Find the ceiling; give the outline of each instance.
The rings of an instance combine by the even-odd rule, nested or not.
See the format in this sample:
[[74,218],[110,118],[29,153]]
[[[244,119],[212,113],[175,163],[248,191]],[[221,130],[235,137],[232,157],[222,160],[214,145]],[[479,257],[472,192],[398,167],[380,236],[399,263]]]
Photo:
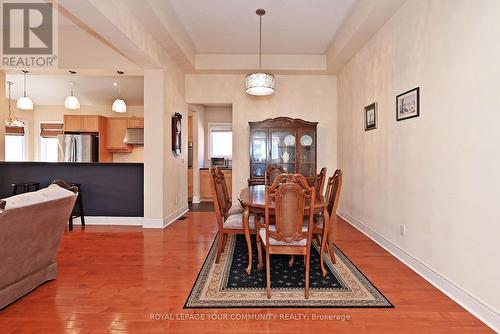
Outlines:
[[356,0],[312,0],[308,1],[300,0],[238,0],[155,0],[159,1],[169,1],[183,26],[195,46],[197,53],[220,54],[254,54],[259,52],[259,19],[255,12],[256,8],[265,8],[266,14],[263,18],[263,54],[324,54],[338,29]]
[[[35,105],[64,105],[65,98],[69,95],[70,89],[69,82],[70,80],[69,75],[41,75],[33,74],[28,76],[27,81],[27,89],[28,95],[33,101]],[[111,105],[114,100],[117,96],[117,88],[112,84],[117,81],[117,76],[74,76],[75,85],[74,93],[78,98],[81,105]],[[128,105],[143,105],[143,76],[129,76],[121,78],[121,95]],[[11,87],[11,95],[12,99],[16,100],[23,94],[23,78],[22,74],[6,74],[6,81],[11,81],[14,83]],[[8,93],[6,84],[6,97]]]

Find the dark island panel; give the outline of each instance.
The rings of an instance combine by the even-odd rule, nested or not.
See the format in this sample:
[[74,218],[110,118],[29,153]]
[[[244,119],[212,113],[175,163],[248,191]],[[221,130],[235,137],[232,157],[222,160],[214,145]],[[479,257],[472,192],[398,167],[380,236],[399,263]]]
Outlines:
[[85,214],[87,216],[109,216],[144,217],[144,198],[143,189],[144,179],[143,164],[137,163],[56,163],[34,162],[0,162],[0,199],[11,196],[11,184],[17,182],[40,182],[42,188],[48,186],[54,179],[60,179],[70,182],[82,184],[82,190]]

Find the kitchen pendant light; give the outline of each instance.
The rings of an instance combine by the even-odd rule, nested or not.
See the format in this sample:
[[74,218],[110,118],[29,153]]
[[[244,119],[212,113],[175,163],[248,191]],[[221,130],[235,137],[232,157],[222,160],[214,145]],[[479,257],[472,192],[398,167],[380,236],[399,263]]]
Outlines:
[[117,71],[118,75],[118,84],[114,84],[118,86],[118,98],[113,102],[112,107],[112,111],[119,113],[126,113],[126,104],[124,100],[122,99],[121,94],[121,76],[125,73],[121,71]]
[[8,112],[9,112],[7,121],[6,119],[5,122],[5,126],[8,127],[24,127],[25,123],[17,119],[13,116],[11,105],[11,85],[14,83],[10,81],[7,81],[8,87]]
[[273,74],[263,72],[262,69],[262,16],[266,14],[264,9],[257,9],[256,13],[259,17],[259,72],[248,74],[245,79],[246,93],[250,95],[261,96],[272,95],[275,91],[275,78]]
[[26,75],[30,72],[26,70],[22,70],[24,77],[24,83],[23,96],[18,99],[17,102],[17,108],[21,110],[33,110],[33,104],[32,100],[28,97],[27,98],[26,87]]
[[66,109],[72,110],[76,110],[80,109],[80,103],[77,97],[75,95],[74,97],[73,88],[76,84],[73,80],[73,75],[77,73],[76,72],[71,70],[69,72],[71,76],[71,80],[69,83],[70,87],[70,95],[65,99],[65,103],[64,104]]

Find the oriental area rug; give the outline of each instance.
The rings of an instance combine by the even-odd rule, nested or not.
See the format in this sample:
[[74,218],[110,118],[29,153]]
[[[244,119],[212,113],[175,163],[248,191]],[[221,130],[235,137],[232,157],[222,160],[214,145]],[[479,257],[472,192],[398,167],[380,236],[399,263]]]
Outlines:
[[304,298],[305,273],[303,256],[296,256],[292,268],[288,264],[290,256],[286,255],[271,255],[271,299],[266,298],[266,278],[265,265],[262,271],[257,270],[257,247],[254,236],[252,236],[252,250],[253,254],[252,275],[247,275],[245,271],[248,259],[246,242],[243,235],[228,235],[225,249],[221,256],[218,264],[215,263],[217,244],[215,240],[200,271],[184,307],[189,309],[194,308],[389,308],[393,306],[389,301],[336,246],[335,251],[336,264],[332,263],[329,256],[325,256],[325,265],[329,274],[324,278],[321,273],[319,247],[314,241],[311,247],[310,292],[309,300]]

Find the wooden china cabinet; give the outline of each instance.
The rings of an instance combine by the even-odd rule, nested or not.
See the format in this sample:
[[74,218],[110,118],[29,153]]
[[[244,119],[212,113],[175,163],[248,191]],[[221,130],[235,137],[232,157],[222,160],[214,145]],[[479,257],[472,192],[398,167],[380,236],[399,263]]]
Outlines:
[[247,180],[249,185],[265,184],[265,172],[267,167],[272,164],[276,164],[282,166],[287,173],[298,173],[304,175],[308,180],[310,184],[314,184],[314,178],[317,168],[317,122],[311,122],[299,119],[294,119],[286,117],[280,117],[257,122],[249,122],[250,128],[250,178]]

